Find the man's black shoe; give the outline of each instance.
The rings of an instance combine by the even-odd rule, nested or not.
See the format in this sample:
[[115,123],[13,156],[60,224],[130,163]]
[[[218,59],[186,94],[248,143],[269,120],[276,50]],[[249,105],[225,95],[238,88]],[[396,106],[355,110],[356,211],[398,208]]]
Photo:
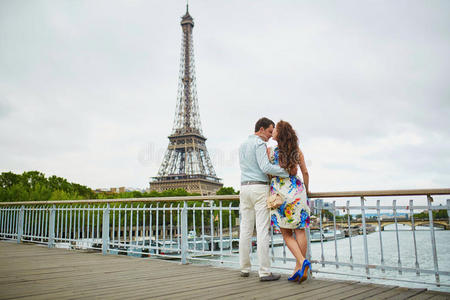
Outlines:
[[280,279],[281,275],[277,274],[270,273],[272,274],[269,275],[260,277],[260,281],[275,281]]

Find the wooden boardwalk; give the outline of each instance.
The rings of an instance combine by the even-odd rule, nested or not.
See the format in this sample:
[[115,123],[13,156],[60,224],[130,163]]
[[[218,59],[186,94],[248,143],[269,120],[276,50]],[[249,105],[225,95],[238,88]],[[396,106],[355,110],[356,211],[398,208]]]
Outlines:
[[174,262],[152,259],[144,259],[115,255],[104,256],[98,253],[58,249],[49,249],[43,246],[0,241],[0,299],[28,298],[37,299],[89,299],[93,298],[118,299],[210,299],[218,298],[235,299],[278,299],[287,297],[291,299],[442,299],[450,299],[450,294],[416,289],[411,289],[354,282],[312,279],[299,285],[287,281],[285,275],[277,282],[260,282],[253,272],[249,278],[240,278],[237,270],[196,265],[184,265]]

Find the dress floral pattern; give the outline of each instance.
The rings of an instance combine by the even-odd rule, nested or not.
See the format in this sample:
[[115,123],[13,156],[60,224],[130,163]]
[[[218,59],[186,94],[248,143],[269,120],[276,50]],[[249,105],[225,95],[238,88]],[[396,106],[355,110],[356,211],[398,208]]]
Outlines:
[[[271,179],[270,190],[271,194],[279,193],[284,201],[280,207],[276,209],[272,209],[270,213],[272,226],[291,229],[300,229],[309,227],[310,221],[310,213],[309,202],[304,184],[298,176],[291,176],[288,178],[281,178],[276,176]],[[279,164],[279,153],[278,146],[274,148],[269,148],[269,159],[272,164]]]

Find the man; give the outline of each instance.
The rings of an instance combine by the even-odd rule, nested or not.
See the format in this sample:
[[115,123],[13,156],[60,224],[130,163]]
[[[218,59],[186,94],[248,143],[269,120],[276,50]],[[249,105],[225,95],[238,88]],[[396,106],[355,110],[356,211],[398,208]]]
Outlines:
[[266,142],[270,139],[275,125],[273,121],[267,118],[261,118],[256,122],[254,134],[250,135],[246,141],[239,147],[239,154],[241,174],[240,207],[241,218],[240,227],[240,235],[239,250],[241,274],[242,277],[248,277],[251,266],[250,258],[251,246],[251,241],[256,220],[257,240],[257,255],[260,266],[259,271],[259,276],[261,281],[271,281],[280,279],[280,275],[272,274],[270,270],[269,248],[270,238],[269,232],[270,224],[269,209],[267,208],[266,201],[269,195],[269,179],[266,174],[283,177],[288,177],[289,175],[286,171],[277,165],[272,165],[268,159]]

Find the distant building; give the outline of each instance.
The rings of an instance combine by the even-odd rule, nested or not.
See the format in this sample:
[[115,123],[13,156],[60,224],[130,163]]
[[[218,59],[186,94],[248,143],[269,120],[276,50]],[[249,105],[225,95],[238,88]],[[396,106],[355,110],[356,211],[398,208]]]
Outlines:
[[[321,212],[319,212],[320,207],[324,210],[326,210],[330,212],[332,212],[333,203],[329,202],[325,202],[324,200],[319,198],[319,199],[312,200],[312,207],[313,215],[317,215]],[[341,216],[341,211],[337,209],[336,208],[335,215],[337,216]]]
[[98,193],[110,193],[110,189],[106,188],[98,188],[93,192]]
[[112,187],[110,188],[99,188],[94,191],[97,193],[113,194],[120,193],[137,191],[141,192],[145,192],[147,190],[143,189],[126,187]]
[[319,207],[323,207],[324,203],[323,199],[319,199],[321,198],[312,200],[313,213],[314,215],[318,215],[319,213]]

